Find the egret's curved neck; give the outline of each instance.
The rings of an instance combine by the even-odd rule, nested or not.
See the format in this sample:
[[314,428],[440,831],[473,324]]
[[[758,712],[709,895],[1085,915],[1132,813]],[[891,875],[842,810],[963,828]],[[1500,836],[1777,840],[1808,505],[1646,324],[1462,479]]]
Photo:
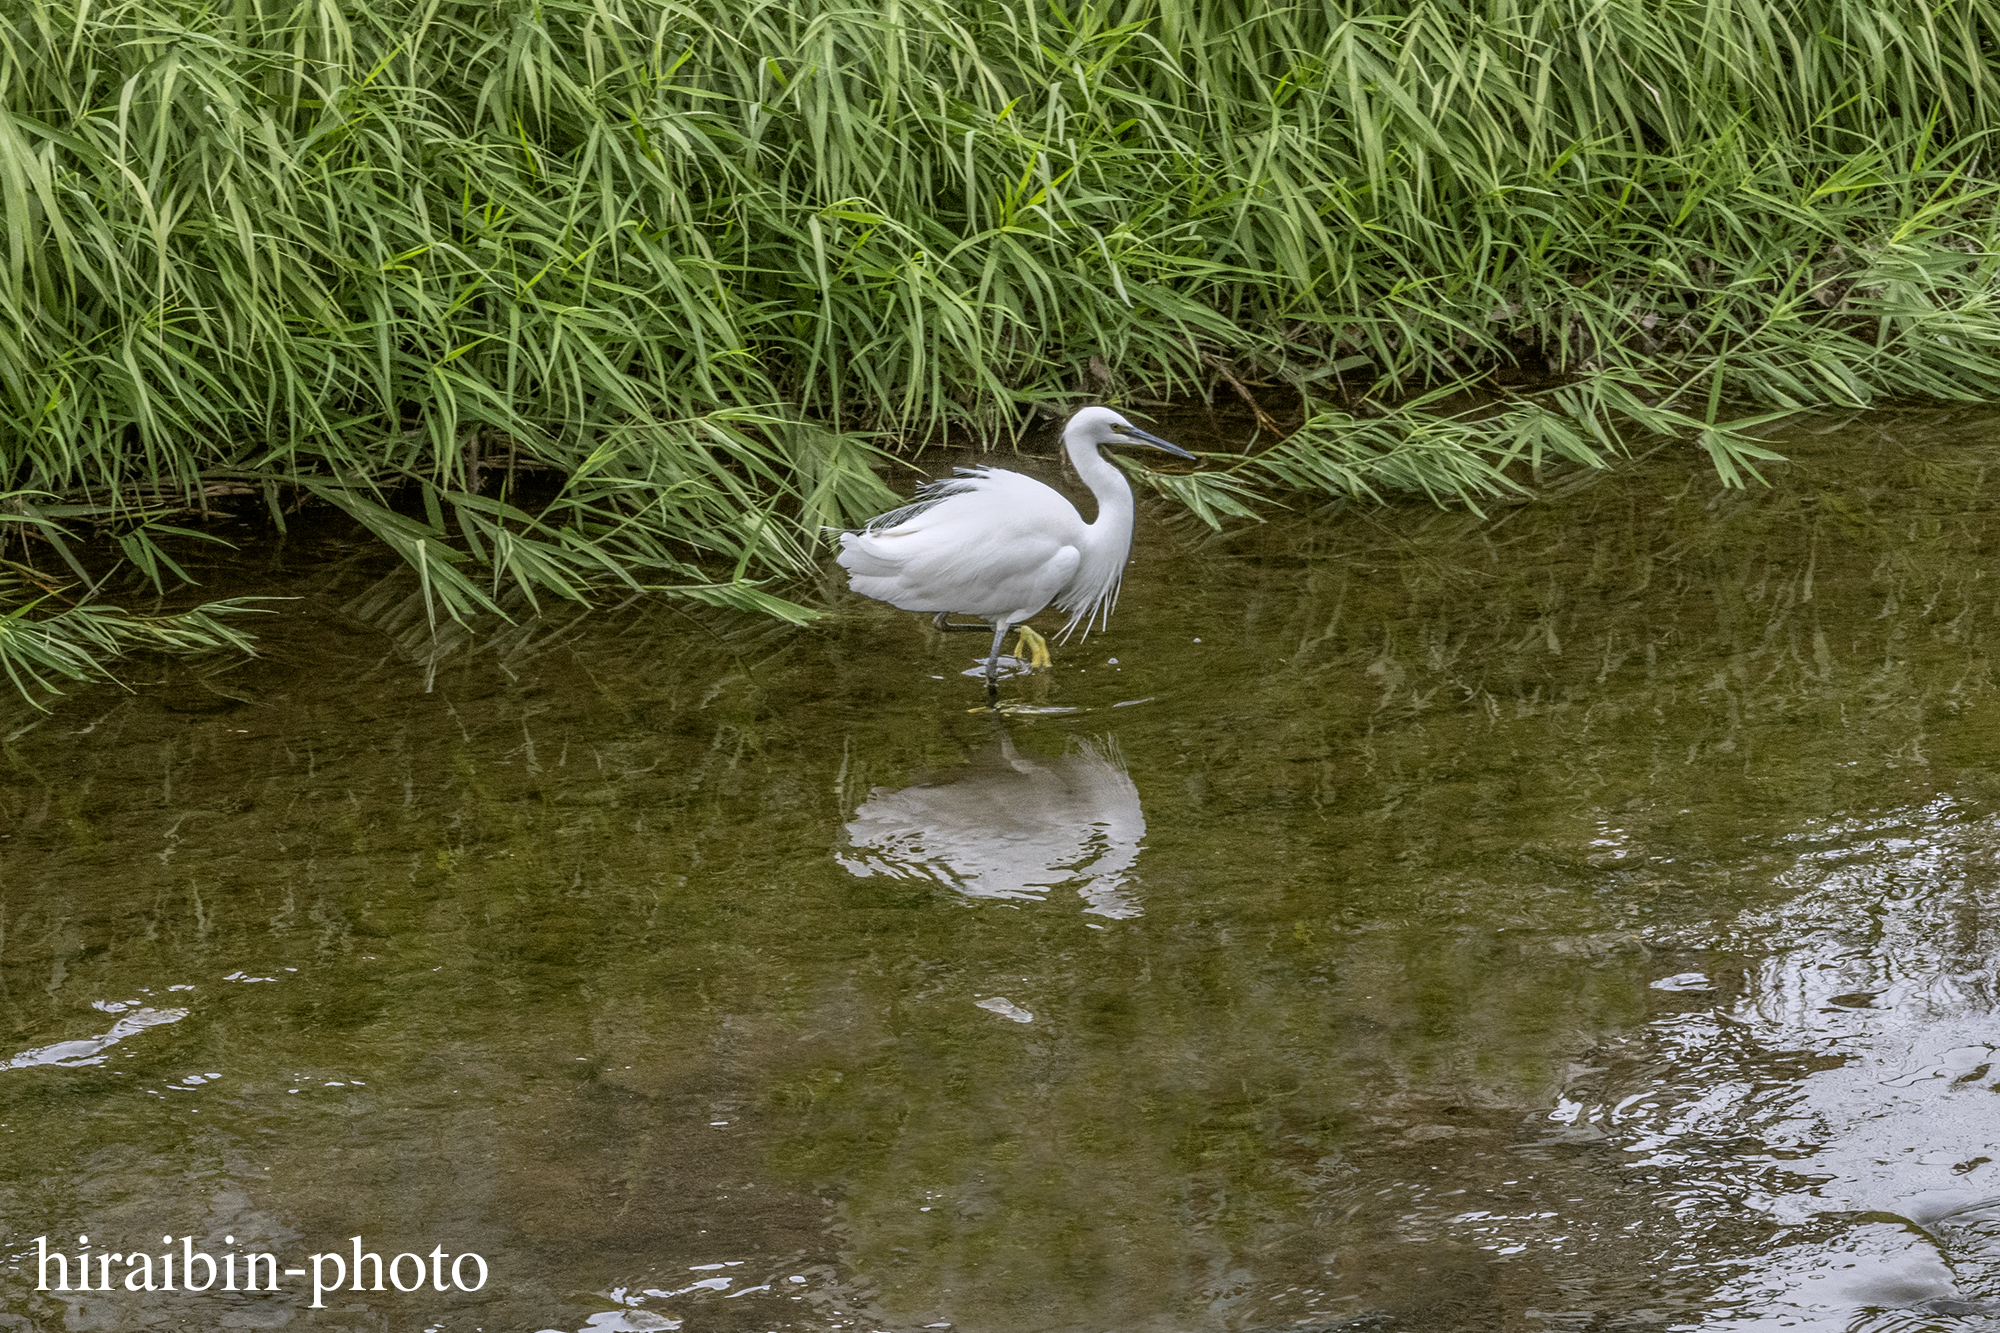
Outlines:
[[1080,562],[1061,604],[1072,615],[1064,634],[1081,624],[1087,633],[1092,622],[1107,618],[1115,602],[1122,573],[1130,548],[1134,526],[1134,499],[1129,483],[1120,469],[1100,454],[1098,446],[1088,433],[1066,434],[1064,441],[1070,461],[1097,501],[1097,513],[1079,547]]
[[1121,561],[1124,547],[1129,542],[1134,520],[1134,500],[1129,484],[1121,470],[1102,456],[1095,441],[1066,436],[1065,443],[1068,456],[1079,477],[1090,489],[1097,502],[1098,510],[1094,521],[1090,525],[1093,534],[1099,541],[1118,539]]

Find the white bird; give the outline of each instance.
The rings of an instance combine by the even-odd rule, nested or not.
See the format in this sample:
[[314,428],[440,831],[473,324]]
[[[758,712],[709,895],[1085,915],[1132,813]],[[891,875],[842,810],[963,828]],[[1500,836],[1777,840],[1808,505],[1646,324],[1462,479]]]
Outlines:
[[1109,407],[1091,406],[1074,413],[1062,436],[1071,464],[1097,500],[1097,519],[1087,524],[1068,499],[1042,482],[1015,472],[989,467],[958,469],[955,478],[924,484],[915,502],[872,519],[860,530],[841,533],[838,561],[849,573],[852,590],[908,611],[934,614],[940,630],[977,630],[983,626],[948,624],[950,613],[976,616],[991,626],[993,638],[985,670],[988,695],[996,694],[999,656],[1007,632],[1018,625],[1039,666],[1048,664],[1046,642],[1022,623],[1053,602],[1070,616],[1062,634],[1109,618],[1129,553],[1134,523],[1134,497],[1122,472],[1098,452],[1100,445],[1133,442],[1191,461],[1195,455],[1140,429]]

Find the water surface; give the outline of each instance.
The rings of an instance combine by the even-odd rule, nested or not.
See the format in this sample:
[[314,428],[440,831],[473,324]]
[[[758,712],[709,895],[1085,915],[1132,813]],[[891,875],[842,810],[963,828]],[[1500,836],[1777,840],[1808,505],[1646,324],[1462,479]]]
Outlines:
[[[1769,490],[1733,492],[1663,456],[1613,475],[1549,478],[1547,499],[1490,515],[1304,506],[1223,536],[1143,503],[1135,558],[1110,632],[1059,646],[1053,672],[1006,686],[1011,713],[983,711],[967,640],[824,586],[832,618],[804,631],[652,602],[432,640],[412,581],[338,527],[302,533],[203,572],[294,592],[252,663],[132,667],[126,680],[0,719],[0,1328],[632,1329],[1323,1330],[1990,1327],[2000,1300],[2000,1028],[1994,1017],[2000,528],[1993,418],[1907,413],[1793,434]],[[479,1253],[492,1272],[480,1291],[341,1292],[317,1310],[301,1277],[274,1293],[34,1292],[38,1236],[76,1256],[110,1250],[271,1251],[295,1267],[317,1252]]]

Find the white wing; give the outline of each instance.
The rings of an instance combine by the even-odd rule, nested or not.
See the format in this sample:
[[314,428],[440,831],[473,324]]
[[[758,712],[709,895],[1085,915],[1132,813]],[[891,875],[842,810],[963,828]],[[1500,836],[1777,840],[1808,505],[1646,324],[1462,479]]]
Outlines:
[[924,488],[914,504],[878,517],[860,531],[842,534],[838,562],[849,571],[853,590],[906,610],[1020,619],[1039,611],[1059,594],[1076,572],[1087,530],[1073,505],[1056,491],[1031,478],[1001,469],[977,468]]

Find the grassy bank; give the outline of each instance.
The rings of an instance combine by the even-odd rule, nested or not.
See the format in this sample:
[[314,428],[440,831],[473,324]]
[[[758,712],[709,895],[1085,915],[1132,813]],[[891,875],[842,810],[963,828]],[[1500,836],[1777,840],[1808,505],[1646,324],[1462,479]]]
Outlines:
[[950,429],[1005,442],[1035,406],[1221,392],[1288,407],[1248,454],[1157,484],[1213,517],[1295,487],[1358,496],[1410,490],[1477,502],[1508,489],[1511,464],[1553,456],[1593,463],[1643,440],[1676,439],[1732,481],[1756,466],[1756,420],[1797,407],[2000,395],[1992,171],[2000,3],[1498,0],[1487,3],[897,3],[452,0],[13,0],[0,14],[0,485],[16,557],[61,570],[51,539],[68,532],[170,581],[157,525],[214,504],[339,505],[415,565],[442,616],[623,585],[796,615],[755,584],[808,566],[818,528],[884,502],[877,446]]

